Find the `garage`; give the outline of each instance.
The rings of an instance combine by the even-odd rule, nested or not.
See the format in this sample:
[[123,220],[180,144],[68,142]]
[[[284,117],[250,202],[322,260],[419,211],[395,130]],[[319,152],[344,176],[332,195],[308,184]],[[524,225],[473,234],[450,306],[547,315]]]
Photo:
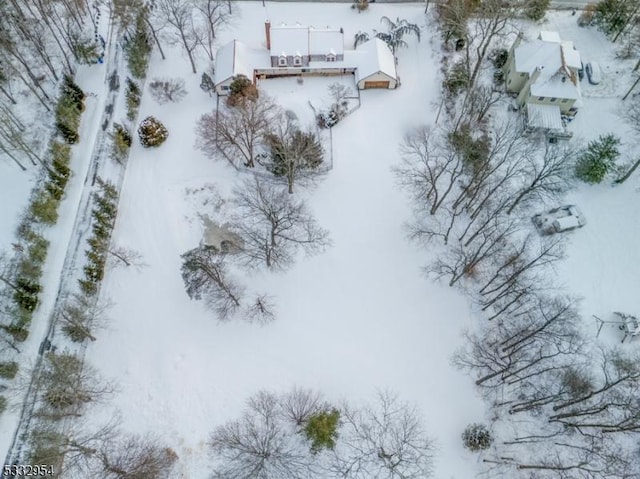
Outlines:
[[370,89],[379,88],[388,89],[390,83],[387,79],[387,81],[365,81],[364,84],[364,89]]

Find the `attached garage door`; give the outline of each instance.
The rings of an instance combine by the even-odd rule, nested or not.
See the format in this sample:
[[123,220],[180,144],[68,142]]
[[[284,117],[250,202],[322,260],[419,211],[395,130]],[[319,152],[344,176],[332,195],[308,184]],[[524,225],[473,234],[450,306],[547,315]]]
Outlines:
[[365,81],[364,84],[364,89],[382,88],[387,89],[389,88],[390,81]]

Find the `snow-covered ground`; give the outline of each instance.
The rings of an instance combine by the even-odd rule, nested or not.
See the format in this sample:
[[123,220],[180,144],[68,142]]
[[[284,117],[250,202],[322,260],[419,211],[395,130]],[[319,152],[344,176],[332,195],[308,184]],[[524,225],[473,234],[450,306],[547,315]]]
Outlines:
[[[622,185],[612,186],[610,180],[598,185],[579,184],[568,194],[567,203],[579,205],[586,218],[588,225],[570,234],[566,259],[557,265],[560,283],[572,294],[582,298],[581,309],[589,334],[597,334],[597,324],[592,314],[606,321],[612,320],[612,311],[640,315],[640,305],[637,300],[640,289],[640,270],[635,265],[640,264],[640,249],[635,247],[640,237],[640,174],[636,173]],[[541,28],[559,31],[564,39],[573,41],[585,64],[589,61],[597,61],[603,68],[603,82],[598,85],[590,85],[586,78],[581,82],[583,96],[582,105],[576,118],[568,127],[574,134],[572,141],[576,147],[581,147],[604,134],[612,133],[622,140],[620,163],[635,161],[640,151],[640,138],[636,137],[621,115],[627,105],[620,99],[628,90],[634,78],[629,73],[637,60],[621,60],[614,55],[617,47],[595,28],[581,28],[576,25],[576,18],[568,13],[552,12]],[[619,341],[622,336],[616,325],[608,325],[601,335]],[[529,26],[527,32],[530,37],[535,37],[541,27]]]
[[[426,263],[425,253],[407,243],[401,224],[410,217],[410,206],[404,193],[395,187],[390,167],[398,161],[398,146],[405,132],[414,125],[432,121],[439,88],[438,67],[426,34],[423,41],[400,53],[399,69],[404,84],[397,91],[369,91],[362,94],[362,106],[334,129],[334,168],[318,188],[305,194],[319,223],[330,230],[334,245],[324,255],[301,260],[285,274],[257,273],[244,279],[254,289],[272,294],[277,302],[277,320],[270,325],[222,324],[200,303],[188,300],[180,275],[180,254],[197,245],[203,232],[196,213],[207,213],[206,194],[187,193],[212,184],[223,196],[244,177],[224,163],[205,158],[193,148],[195,137],[193,130],[197,118],[214,107],[214,101],[198,88],[199,77],[188,73],[186,61],[173,49],[165,63],[154,59],[149,76],[185,76],[189,93],[182,103],[158,106],[145,94],[140,115],[152,114],[165,123],[171,133],[167,142],[158,150],[144,150],[137,144],[132,148],[113,242],[142,252],[147,266],[140,270],[116,269],[108,273],[102,292],[114,302],[109,327],[88,350],[88,359],[122,387],[112,404],[122,412],[124,427],[136,432],[157,431],[180,456],[184,477],[207,478],[207,437],[214,427],[240,414],[245,399],[260,389],[286,391],[296,385],[318,389],[334,401],[371,399],[377,389],[391,388],[403,399],[417,404],[424,416],[425,425],[438,444],[436,478],[466,478],[474,476],[475,457],[463,451],[459,435],[468,423],[485,419],[483,405],[474,392],[470,381],[449,365],[450,355],[461,342],[460,331],[471,319],[467,300],[456,291],[429,283],[419,269]],[[343,26],[348,40],[357,30],[377,28],[381,14],[424,23],[423,6],[376,6],[360,16],[345,5],[269,4],[268,16],[275,22],[281,21]],[[290,80],[262,81],[260,87],[303,117],[310,111],[308,100],[322,94],[332,79],[305,79],[303,85]],[[242,15],[232,30],[235,36],[259,47],[265,14],[261,4],[241,3]]]
[[[156,432],[179,454],[182,478],[208,478],[207,434],[216,426],[239,415],[247,398],[260,389],[287,391],[295,385],[318,389],[334,402],[370,400],[377,389],[389,388],[419,407],[428,431],[437,440],[436,479],[472,478],[479,469],[476,456],[463,450],[459,434],[468,423],[485,421],[484,406],[468,378],[450,366],[450,356],[462,342],[460,331],[473,320],[467,298],[454,290],[428,282],[419,269],[429,261],[428,253],[407,243],[402,226],[412,213],[405,194],[395,186],[390,168],[398,162],[398,146],[408,128],[434,121],[440,86],[439,61],[429,40],[433,27],[425,27],[421,44],[411,39],[409,48],[400,52],[398,69],[403,85],[396,91],[363,91],[361,106],[333,130],[333,169],[317,188],[304,192],[319,223],[330,231],[334,245],[324,254],[310,259],[300,258],[295,267],[283,274],[257,272],[242,279],[255,290],[271,293],[277,305],[277,321],[265,326],[236,323],[220,324],[202,303],[189,301],[180,278],[180,254],[197,245],[204,229],[198,215],[213,211],[213,191],[224,197],[245,177],[224,163],[206,158],[194,148],[196,119],[215,108],[215,100],[199,89],[200,76],[191,74],[186,56],[177,48],[167,49],[168,60],[153,59],[148,77],[184,77],[189,93],[183,102],[159,106],[145,93],[139,114],[156,116],[169,128],[169,140],[158,149],[144,150],[137,142],[132,146],[113,243],[141,251],[146,267],[108,270],[101,295],[114,302],[108,326],[88,348],[87,359],[120,386],[112,401],[90,413],[100,415],[120,411],[125,429],[134,432]],[[621,186],[578,186],[566,200],[580,206],[589,224],[571,234],[566,259],[557,266],[558,277],[568,292],[584,297],[581,306],[586,325],[595,329],[592,313],[606,319],[614,310],[638,314],[637,292],[640,288],[640,249],[635,246],[640,235],[640,173]],[[639,147],[618,115],[621,105],[620,96],[631,82],[625,64],[614,58],[614,48],[598,31],[576,27],[576,18],[567,13],[552,13],[542,28],[558,30],[564,39],[573,40],[585,59],[598,61],[604,67],[605,81],[596,87],[583,82],[583,108],[570,126],[578,145],[610,131],[622,137],[624,154],[631,159]],[[254,48],[264,47],[263,21],[341,26],[348,43],[356,32],[380,29],[379,17],[402,18],[424,25],[424,5],[373,4],[367,13],[357,14],[344,4],[314,4],[239,2],[241,14],[221,36],[220,44],[237,37]],[[333,79],[306,78],[302,84],[293,79],[261,81],[260,87],[307,124],[313,119],[309,102],[320,105]],[[7,246],[33,180],[7,164],[0,171],[0,247]],[[61,210],[62,221],[50,234],[68,241],[93,145],[89,142],[74,151],[76,174]],[[42,309],[54,300],[65,252],[62,244],[52,248]],[[98,127],[102,96],[88,100],[81,138],[91,137]],[[83,88],[101,92],[104,70],[78,79]],[[8,424],[16,418],[7,412],[2,418],[2,450],[9,439]],[[34,352],[46,323],[44,316],[30,338]],[[529,26],[529,35],[534,38],[541,26]]]

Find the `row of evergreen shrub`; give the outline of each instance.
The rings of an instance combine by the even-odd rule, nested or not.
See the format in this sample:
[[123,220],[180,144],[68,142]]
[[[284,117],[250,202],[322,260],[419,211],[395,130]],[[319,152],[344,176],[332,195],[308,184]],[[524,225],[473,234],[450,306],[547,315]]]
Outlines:
[[[69,76],[65,78],[61,87],[62,93],[56,108],[56,128],[62,133],[66,143],[53,138],[49,148],[49,160],[44,178],[33,191],[25,216],[18,228],[18,258],[14,279],[12,283],[14,305],[13,320],[10,325],[5,325],[1,328],[17,341],[23,341],[27,339],[32,315],[38,304],[41,285],[42,268],[48,252],[49,242],[39,231],[38,225],[54,225],[58,219],[58,209],[71,175],[70,163],[71,159],[70,137],[62,132],[60,125],[64,124],[68,128],[78,130],[84,95]],[[68,106],[73,104],[73,112]]]
[[55,112],[56,123],[55,124],[57,131],[68,144],[73,144],[79,142],[79,133],[80,119],[84,106],[84,102],[85,94],[69,75],[65,75],[61,87],[60,95],[58,101]]
[[94,195],[95,206],[92,212],[93,221],[92,228],[92,234],[87,241],[90,247],[86,252],[87,263],[84,267],[84,277],[78,281],[83,294],[94,295],[98,292],[98,286],[103,278],[111,234],[117,214],[118,194],[114,185],[98,177],[99,192]]

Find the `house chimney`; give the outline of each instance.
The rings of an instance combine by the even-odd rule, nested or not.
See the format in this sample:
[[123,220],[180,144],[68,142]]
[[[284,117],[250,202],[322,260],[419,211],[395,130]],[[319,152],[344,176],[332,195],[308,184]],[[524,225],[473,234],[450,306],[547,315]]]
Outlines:
[[269,18],[265,21],[265,26],[266,46],[269,51],[271,48],[271,42],[270,31],[271,27]]

